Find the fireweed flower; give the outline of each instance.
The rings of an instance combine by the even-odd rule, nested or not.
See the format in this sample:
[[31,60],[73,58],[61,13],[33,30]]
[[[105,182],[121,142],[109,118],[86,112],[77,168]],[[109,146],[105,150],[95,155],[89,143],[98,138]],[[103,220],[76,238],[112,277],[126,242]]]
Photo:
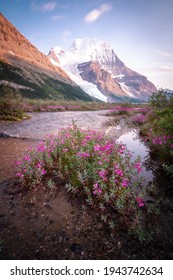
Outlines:
[[115,173],[119,176],[123,176],[123,173],[121,169],[115,169]]
[[118,151],[118,153],[123,154],[126,149],[126,145],[122,144],[120,144],[119,147],[120,147]]
[[94,151],[99,151],[101,148],[101,146],[99,145],[95,145],[94,147]]
[[86,152],[78,152],[77,155],[79,158],[83,158],[90,157],[90,154]]
[[39,168],[37,169],[41,168],[41,164],[39,163],[37,163],[36,168]]
[[46,173],[46,172],[43,168],[41,171],[42,176],[43,175],[47,174]]
[[142,169],[141,166],[141,162],[138,162],[134,164],[134,166],[137,170],[139,174]]
[[102,193],[102,190],[100,189],[98,184],[96,182],[93,186],[93,193],[94,195],[98,195]]
[[36,151],[39,152],[44,152],[46,150],[46,146],[45,145],[41,143],[39,146],[38,145]]
[[21,172],[17,172],[19,173],[16,173],[16,176],[20,178],[24,177],[24,176]]
[[99,176],[103,178],[107,175],[107,171],[105,170],[103,170],[99,172]]
[[25,156],[24,159],[26,161],[30,161],[31,160],[30,156]]
[[68,148],[63,148],[62,151],[64,153],[68,152]]
[[122,187],[127,187],[128,185],[128,181],[129,180],[125,179],[122,181]]
[[139,207],[143,207],[144,205],[143,199],[139,197],[136,197],[136,201],[137,201]]

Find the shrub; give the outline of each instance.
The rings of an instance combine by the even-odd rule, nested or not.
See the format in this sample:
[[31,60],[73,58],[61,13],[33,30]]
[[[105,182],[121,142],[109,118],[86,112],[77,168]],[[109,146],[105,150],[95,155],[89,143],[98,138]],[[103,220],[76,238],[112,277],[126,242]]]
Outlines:
[[149,99],[149,103],[152,107],[161,109],[162,108],[167,106],[168,105],[168,101],[166,95],[166,93],[162,90],[164,89],[161,89],[157,92],[152,93],[151,97]]
[[137,116],[132,119],[134,120],[132,120],[134,124],[141,125],[145,123],[147,119],[146,116],[142,115],[137,115]]
[[[91,130],[82,130],[73,125],[73,127],[59,130],[57,137],[50,136],[46,142],[42,142],[37,146],[36,150],[31,150],[24,157],[22,162],[17,162],[17,175],[24,186],[32,187],[37,184],[41,184],[43,178],[48,178],[54,174],[58,174],[64,177],[67,181],[66,187],[68,191],[82,196],[86,202],[97,210],[101,218],[113,228],[118,221],[123,224],[123,228],[133,232],[141,227],[139,216],[141,215],[144,204],[142,197],[139,193],[137,196],[136,187],[140,185],[134,181],[141,169],[141,163],[139,157],[132,163],[130,153],[123,144],[117,144],[102,133]],[[136,226],[134,228],[134,222]]]
[[22,99],[20,95],[12,89],[7,87],[5,87],[6,91],[5,91],[2,86],[1,90],[0,101],[0,119],[5,120],[19,120],[24,116],[24,112],[22,108],[21,101]]

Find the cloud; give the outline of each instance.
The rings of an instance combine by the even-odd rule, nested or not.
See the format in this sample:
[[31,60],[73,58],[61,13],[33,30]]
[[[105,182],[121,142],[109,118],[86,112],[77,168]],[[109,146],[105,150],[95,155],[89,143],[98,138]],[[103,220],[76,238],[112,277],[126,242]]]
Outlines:
[[161,50],[155,50],[154,53],[160,56],[164,57],[168,57],[173,56],[173,53],[168,52]]
[[54,21],[59,21],[63,19],[65,17],[62,15],[55,15],[50,18]]
[[95,21],[102,15],[112,9],[112,5],[110,4],[104,4],[102,5],[97,9],[92,10],[92,11],[85,16],[84,20],[86,23],[90,23]]
[[66,29],[63,33],[63,40],[65,40],[73,33],[71,31],[67,30]]
[[169,64],[160,66],[159,70],[162,72],[169,73],[173,73],[173,64],[167,65]]
[[44,1],[42,4],[41,1],[39,5],[38,3],[34,2],[31,4],[31,8],[34,10],[36,10],[44,12],[49,12],[55,9],[56,5],[56,1]]
[[142,70],[142,69],[149,73],[157,74],[162,73],[168,74],[173,73],[173,64],[171,63],[167,63],[163,64],[158,64],[158,66],[145,67],[142,68],[142,66],[140,70]]

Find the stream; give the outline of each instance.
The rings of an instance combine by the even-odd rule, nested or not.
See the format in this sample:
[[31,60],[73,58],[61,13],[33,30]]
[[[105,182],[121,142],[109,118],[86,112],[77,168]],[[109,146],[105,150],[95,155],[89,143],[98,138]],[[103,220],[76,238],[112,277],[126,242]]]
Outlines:
[[40,140],[45,140],[47,135],[52,134],[56,134],[59,128],[71,126],[74,122],[79,127],[85,129],[91,129],[104,131],[106,135],[113,137],[117,142],[121,142],[126,145],[129,150],[133,153],[132,160],[140,156],[143,166],[142,171],[142,175],[145,179],[145,183],[142,184],[145,185],[153,180],[153,173],[151,169],[145,167],[145,162],[149,156],[149,150],[141,140],[139,139],[137,130],[130,128],[121,120],[119,125],[113,127],[105,124],[112,118],[104,115],[108,112],[106,111],[68,111],[66,112],[51,112],[31,113],[27,114],[32,118],[19,122],[9,122],[0,121],[0,156],[0,183],[5,179],[13,177],[15,169],[14,164],[22,155],[28,146],[34,147],[38,144]]
[[[105,124],[111,117],[104,116],[107,111],[68,111],[66,112],[51,112],[31,113],[28,115],[32,118],[19,122],[0,122],[0,156],[0,181],[12,177],[14,174],[14,162],[21,157],[24,151],[30,146],[34,147],[38,144],[40,140],[45,140],[47,135],[52,134],[56,134],[59,128],[71,126],[74,122],[79,127],[85,129],[91,129],[105,131],[106,135],[110,136],[117,140],[117,142],[121,142],[126,145],[129,150],[133,153],[132,159],[134,159],[140,155],[142,163],[144,163],[147,157],[149,152],[146,146],[139,139],[137,130],[135,130],[126,126],[122,120],[118,126],[106,126]],[[141,174],[145,177],[146,183],[153,180],[152,170],[148,170],[144,166]]]

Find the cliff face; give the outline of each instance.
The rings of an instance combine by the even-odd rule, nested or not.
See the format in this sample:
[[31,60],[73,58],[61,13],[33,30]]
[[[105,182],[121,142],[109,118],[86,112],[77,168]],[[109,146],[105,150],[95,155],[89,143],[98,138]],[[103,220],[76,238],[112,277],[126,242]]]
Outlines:
[[125,94],[119,84],[113,79],[111,74],[100,67],[100,64],[97,62],[87,62],[85,63],[79,64],[78,67],[80,74],[83,79],[88,81],[96,85],[101,92],[106,96],[108,101],[111,101],[111,98],[109,97],[109,93],[110,94],[125,96]]
[[35,66],[39,68],[37,69],[43,70],[46,74],[46,72],[53,75],[55,77],[59,75],[63,77],[68,79],[68,75],[60,68],[58,67],[54,67],[50,62],[46,55],[42,53],[25,38],[2,14],[0,14],[0,59],[1,59],[8,63],[17,64],[22,64],[22,60],[25,66],[25,63],[31,66],[31,67]]
[[[7,84],[11,85],[15,83],[19,90],[23,86],[28,89],[22,92],[28,97],[51,98],[84,99],[90,100],[92,99],[79,88],[69,77],[66,72],[59,67],[54,66],[50,61],[47,56],[42,53],[25,38],[1,13],[0,16],[0,80],[0,84]],[[71,88],[72,95],[69,96],[69,91]],[[73,96],[74,93],[77,96]],[[31,90],[30,92],[29,87]]]

